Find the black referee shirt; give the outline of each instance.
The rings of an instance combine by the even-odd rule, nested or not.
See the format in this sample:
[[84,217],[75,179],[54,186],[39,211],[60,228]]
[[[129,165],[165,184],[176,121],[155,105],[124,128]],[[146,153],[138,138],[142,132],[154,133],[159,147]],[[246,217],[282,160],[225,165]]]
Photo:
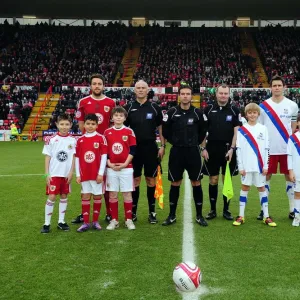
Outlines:
[[163,135],[168,141],[168,142],[174,146],[183,147],[188,147],[199,146],[202,142],[206,134],[206,125],[205,118],[201,110],[192,106],[187,110],[182,109],[179,105],[168,110],[167,114],[163,117]]
[[204,114],[207,119],[207,128],[208,134],[207,141],[222,141],[226,142],[231,143],[234,133],[234,127],[241,126],[240,117],[240,110],[235,106],[234,106],[228,102],[225,106],[219,106],[216,100],[214,103],[207,106],[204,110]]
[[130,127],[134,132],[136,136],[137,143],[145,143],[153,141],[156,141],[156,130],[158,126],[162,125],[162,112],[160,107],[156,104],[152,103],[147,100],[144,104],[140,104],[137,100],[125,106],[124,107],[128,113],[128,116],[125,122],[125,125]]

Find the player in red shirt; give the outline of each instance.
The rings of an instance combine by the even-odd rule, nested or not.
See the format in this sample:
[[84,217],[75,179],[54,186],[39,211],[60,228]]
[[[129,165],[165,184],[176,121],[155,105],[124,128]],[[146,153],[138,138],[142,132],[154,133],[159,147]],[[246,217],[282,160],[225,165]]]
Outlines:
[[103,177],[105,170],[107,159],[107,143],[105,137],[97,132],[97,116],[94,114],[89,114],[85,116],[84,128],[86,132],[83,136],[78,139],[76,147],[76,158],[75,162],[76,172],[76,183],[81,184],[82,190],[81,189],[82,201],[82,213],[84,221],[83,225],[76,230],[79,232],[87,231],[90,227],[89,221],[90,209],[90,203],[91,195],[93,195],[94,202],[93,207],[93,216],[92,227],[97,230],[102,230],[98,220],[101,208],[101,196],[104,190]]
[[112,218],[111,222],[107,227],[108,230],[113,230],[119,226],[118,217],[118,191],[122,192],[124,200],[125,222],[125,226],[130,230],[136,229],[132,219],[132,192],[134,189],[133,168],[131,162],[135,153],[136,145],[136,139],[133,130],[123,125],[127,115],[127,111],[122,107],[115,107],[112,112],[112,117],[114,124],[114,126],[106,130],[104,134],[107,141],[108,149],[106,188],[109,192],[110,210]]
[[[78,105],[78,109],[76,113],[76,117],[78,121],[79,128],[82,133],[84,133],[84,122],[86,114],[94,114],[98,117],[98,121],[97,132],[103,134],[106,129],[110,127],[111,113],[112,109],[116,106],[114,100],[105,96],[103,93],[104,89],[104,84],[105,80],[104,77],[98,74],[91,75],[90,81],[91,95],[85,97],[80,100]],[[109,211],[109,197],[107,193],[105,194],[106,212],[106,221],[110,223],[111,217]],[[82,215],[78,215],[72,222],[74,224],[82,223],[83,219]]]

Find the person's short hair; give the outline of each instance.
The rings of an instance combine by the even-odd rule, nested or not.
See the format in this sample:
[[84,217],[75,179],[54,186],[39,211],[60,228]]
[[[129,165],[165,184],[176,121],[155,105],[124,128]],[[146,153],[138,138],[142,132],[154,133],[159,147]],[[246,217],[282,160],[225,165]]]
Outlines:
[[66,114],[62,114],[57,117],[57,121],[55,122],[59,123],[61,121],[69,121],[70,123],[71,124],[72,124],[72,120],[70,116],[71,115]]
[[285,86],[285,82],[283,78],[277,74],[271,78],[270,84],[271,88],[272,86],[273,81],[281,81],[283,85],[284,86]]
[[215,93],[216,92],[217,93],[220,87],[224,88],[228,88],[230,91],[230,87],[226,84],[224,83],[221,84],[216,87]]
[[124,114],[125,118],[127,118],[128,114],[126,110],[121,106],[117,106],[114,108],[113,109],[111,113],[111,117],[112,116],[117,113]]
[[180,94],[180,91],[183,89],[189,89],[191,90],[191,94],[193,94],[193,90],[191,86],[187,83],[183,81],[181,81],[180,84],[178,91],[178,94]]
[[252,102],[248,104],[247,104],[245,108],[245,115],[247,115],[247,113],[251,111],[255,111],[259,113],[257,114],[260,115],[260,109],[259,105],[255,104],[257,103]]
[[94,114],[88,114],[86,115],[84,121],[85,119],[85,123],[87,120],[92,121],[96,121],[94,122],[98,123],[98,117]]
[[92,84],[92,80],[96,78],[101,79],[104,86],[105,84],[105,79],[102,75],[98,74],[92,74],[90,78],[90,86]]

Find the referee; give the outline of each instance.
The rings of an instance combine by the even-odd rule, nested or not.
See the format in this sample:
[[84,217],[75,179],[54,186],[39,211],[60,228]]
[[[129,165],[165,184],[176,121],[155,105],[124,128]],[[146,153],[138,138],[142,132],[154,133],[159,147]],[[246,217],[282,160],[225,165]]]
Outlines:
[[163,118],[163,136],[172,146],[169,157],[169,167],[168,178],[171,183],[169,195],[170,211],[169,215],[162,225],[167,226],[176,223],[176,212],[184,170],[187,170],[193,190],[193,196],[196,208],[196,222],[203,227],[208,225],[202,215],[203,195],[201,184],[201,156],[200,145],[205,137],[206,133],[206,124],[203,113],[198,109],[191,105],[192,95],[192,88],[186,84],[182,84],[179,89],[180,105],[171,108]]
[[[135,190],[132,194],[133,199],[132,220],[137,222],[137,211],[139,196],[139,187],[141,180],[142,170],[144,166],[144,174],[147,186],[147,194],[149,211],[149,215],[148,219],[149,223],[153,224],[157,223],[157,220],[155,210],[155,190],[158,161],[163,158],[165,151],[165,141],[162,135],[162,112],[160,107],[156,104],[148,101],[147,97],[149,90],[148,84],[145,81],[141,80],[135,84],[136,101],[129,104],[124,107],[128,113],[125,125],[130,127],[135,132],[137,144],[135,155],[132,162],[134,171],[134,176]],[[159,133],[161,141],[161,147],[159,151],[156,142],[156,133],[157,129]]]
[[[222,169],[223,183],[226,168],[227,160],[230,160],[230,169],[231,175],[238,175],[235,149],[236,145],[237,132],[240,125],[240,112],[238,108],[232,105],[229,101],[229,88],[225,83],[216,88],[216,101],[205,108],[204,113],[207,119],[207,139],[203,141],[201,149],[204,160],[202,170],[204,174],[209,176],[209,194],[211,210],[205,218],[209,220],[214,218],[217,216],[216,205],[218,194],[218,184],[220,169]],[[229,211],[229,199],[223,195],[223,200],[224,204],[223,209],[223,217],[228,220],[234,220]]]

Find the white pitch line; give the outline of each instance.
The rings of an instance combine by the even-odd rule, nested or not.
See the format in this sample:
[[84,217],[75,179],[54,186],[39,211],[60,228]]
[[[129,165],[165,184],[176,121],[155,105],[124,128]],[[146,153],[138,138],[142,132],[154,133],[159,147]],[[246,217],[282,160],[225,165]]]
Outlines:
[[0,174],[0,177],[12,177],[27,176],[41,176],[45,174],[10,174],[4,175]]
[[[183,230],[183,235],[182,256],[183,262],[189,261],[197,264],[196,261],[196,257],[194,241],[193,219],[192,214],[192,205],[191,200],[192,196],[191,191],[191,185],[187,173],[185,173],[184,180],[184,186],[185,190],[184,195],[184,199]],[[182,300],[199,300],[199,295],[192,293],[182,293]]]

